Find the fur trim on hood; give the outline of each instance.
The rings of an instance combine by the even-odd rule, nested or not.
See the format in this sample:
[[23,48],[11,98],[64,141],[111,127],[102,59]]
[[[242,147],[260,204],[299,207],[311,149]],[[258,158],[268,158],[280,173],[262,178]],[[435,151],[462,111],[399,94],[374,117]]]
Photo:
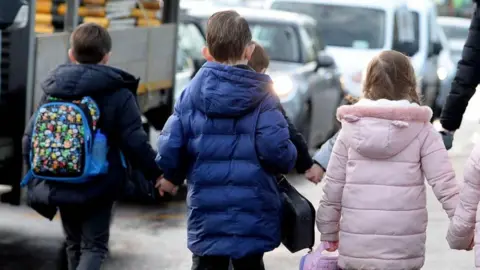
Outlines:
[[338,108],[337,113],[337,119],[340,120],[351,118],[363,117],[384,119],[389,120],[409,121],[420,122],[429,122],[432,117],[432,110],[427,106],[420,106],[415,103],[411,103],[407,100],[393,101],[383,99],[374,101],[366,99],[361,99],[356,105],[345,105]]

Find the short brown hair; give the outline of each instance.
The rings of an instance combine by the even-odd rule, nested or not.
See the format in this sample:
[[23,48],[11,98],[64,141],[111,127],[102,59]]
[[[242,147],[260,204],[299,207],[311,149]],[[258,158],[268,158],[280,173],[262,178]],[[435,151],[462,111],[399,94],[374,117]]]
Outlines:
[[259,44],[255,41],[251,42],[255,45],[255,48],[252,55],[250,60],[247,64],[257,72],[261,72],[265,69],[267,69],[270,63],[269,57],[266,52],[264,48]]
[[106,54],[110,53],[112,46],[112,42],[111,37],[106,29],[99,25],[94,23],[86,23],[79,26],[75,29],[71,35],[70,40],[70,44],[72,49],[72,53],[77,62],[83,64],[97,64],[102,61]]
[[228,10],[215,13],[210,17],[207,23],[207,32],[206,36],[207,44],[210,53],[215,60],[219,62],[226,62],[240,60],[247,45],[251,42],[252,36],[249,26],[246,20],[233,10]]
[[363,87],[364,96],[369,99],[376,100],[380,99],[397,100],[405,99],[420,104],[420,96],[417,89],[416,75],[408,57],[401,53],[396,51],[391,50],[389,51],[384,51],[372,59],[368,65],[365,79]]

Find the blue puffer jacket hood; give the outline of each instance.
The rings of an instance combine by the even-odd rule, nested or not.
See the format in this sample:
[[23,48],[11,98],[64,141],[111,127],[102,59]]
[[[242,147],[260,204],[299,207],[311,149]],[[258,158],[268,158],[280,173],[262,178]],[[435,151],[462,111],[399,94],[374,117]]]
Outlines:
[[139,80],[132,75],[122,70],[110,66],[91,64],[65,64],[59,66],[49,74],[47,78],[41,85],[45,94],[62,98],[74,96],[84,96],[100,94],[106,91],[113,91],[121,89],[129,89],[135,96],[138,86]]
[[213,62],[207,62],[194,79],[202,81],[198,85],[198,89],[192,93],[194,95],[193,99],[196,107],[207,115],[213,117],[237,117],[242,116],[250,112],[259,105],[264,98],[269,94],[265,89],[273,82],[268,75],[260,74],[248,69],[223,65]]

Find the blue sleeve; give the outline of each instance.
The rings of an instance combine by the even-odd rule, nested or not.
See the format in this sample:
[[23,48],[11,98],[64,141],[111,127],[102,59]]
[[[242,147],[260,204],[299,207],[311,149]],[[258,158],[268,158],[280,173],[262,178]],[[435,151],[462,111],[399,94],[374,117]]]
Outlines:
[[164,178],[178,186],[182,184],[186,177],[186,163],[184,151],[186,142],[185,142],[182,125],[178,110],[176,110],[173,115],[170,116],[165,125],[158,138],[157,145],[157,155],[156,160],[157,164],[164,172]]
[[332,151],[339,133],[338,131],[333,137],[332,137],[325,143],[322,146],[315,154],[313,158],[315,162],[316,162],[322,167],[323,167],[325,171],[327,167],[328,169],[328,165]]
[[262,107],[259,116],[256,128],[256,146],[258,157],[263,166],[274,173],[281,173],[285,174],[290,172],[295,166],[297,155],[297,151],[294,145],[290,139],[290,136],[287,121],[274,102],[265,101]]

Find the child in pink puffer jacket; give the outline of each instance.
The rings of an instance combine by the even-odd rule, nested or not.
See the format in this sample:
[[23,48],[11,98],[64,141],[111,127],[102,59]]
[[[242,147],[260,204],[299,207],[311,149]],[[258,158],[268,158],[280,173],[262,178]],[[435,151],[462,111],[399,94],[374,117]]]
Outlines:
[[433,113],[429,107],[419,105],[419,97],[416,91],[415,73],[409,59],[401,53],[393,51],[383,51],[369,63],[363,88],[364,98],[354,105],[340,107],[337,112],[337,117],[342,123],[342,129],[337,138],[326,172],[326,182],[317,215],[317,226],[321,234],[321,240],[338,246],[340,268],[377,270],[396,269],[420,269],[424,264],[424,260],[427,222],[426,193],[425,178],[450,218],[453,216],[458,200],[458,188],[454,172],[440,134],[433,127],[430,122]]

